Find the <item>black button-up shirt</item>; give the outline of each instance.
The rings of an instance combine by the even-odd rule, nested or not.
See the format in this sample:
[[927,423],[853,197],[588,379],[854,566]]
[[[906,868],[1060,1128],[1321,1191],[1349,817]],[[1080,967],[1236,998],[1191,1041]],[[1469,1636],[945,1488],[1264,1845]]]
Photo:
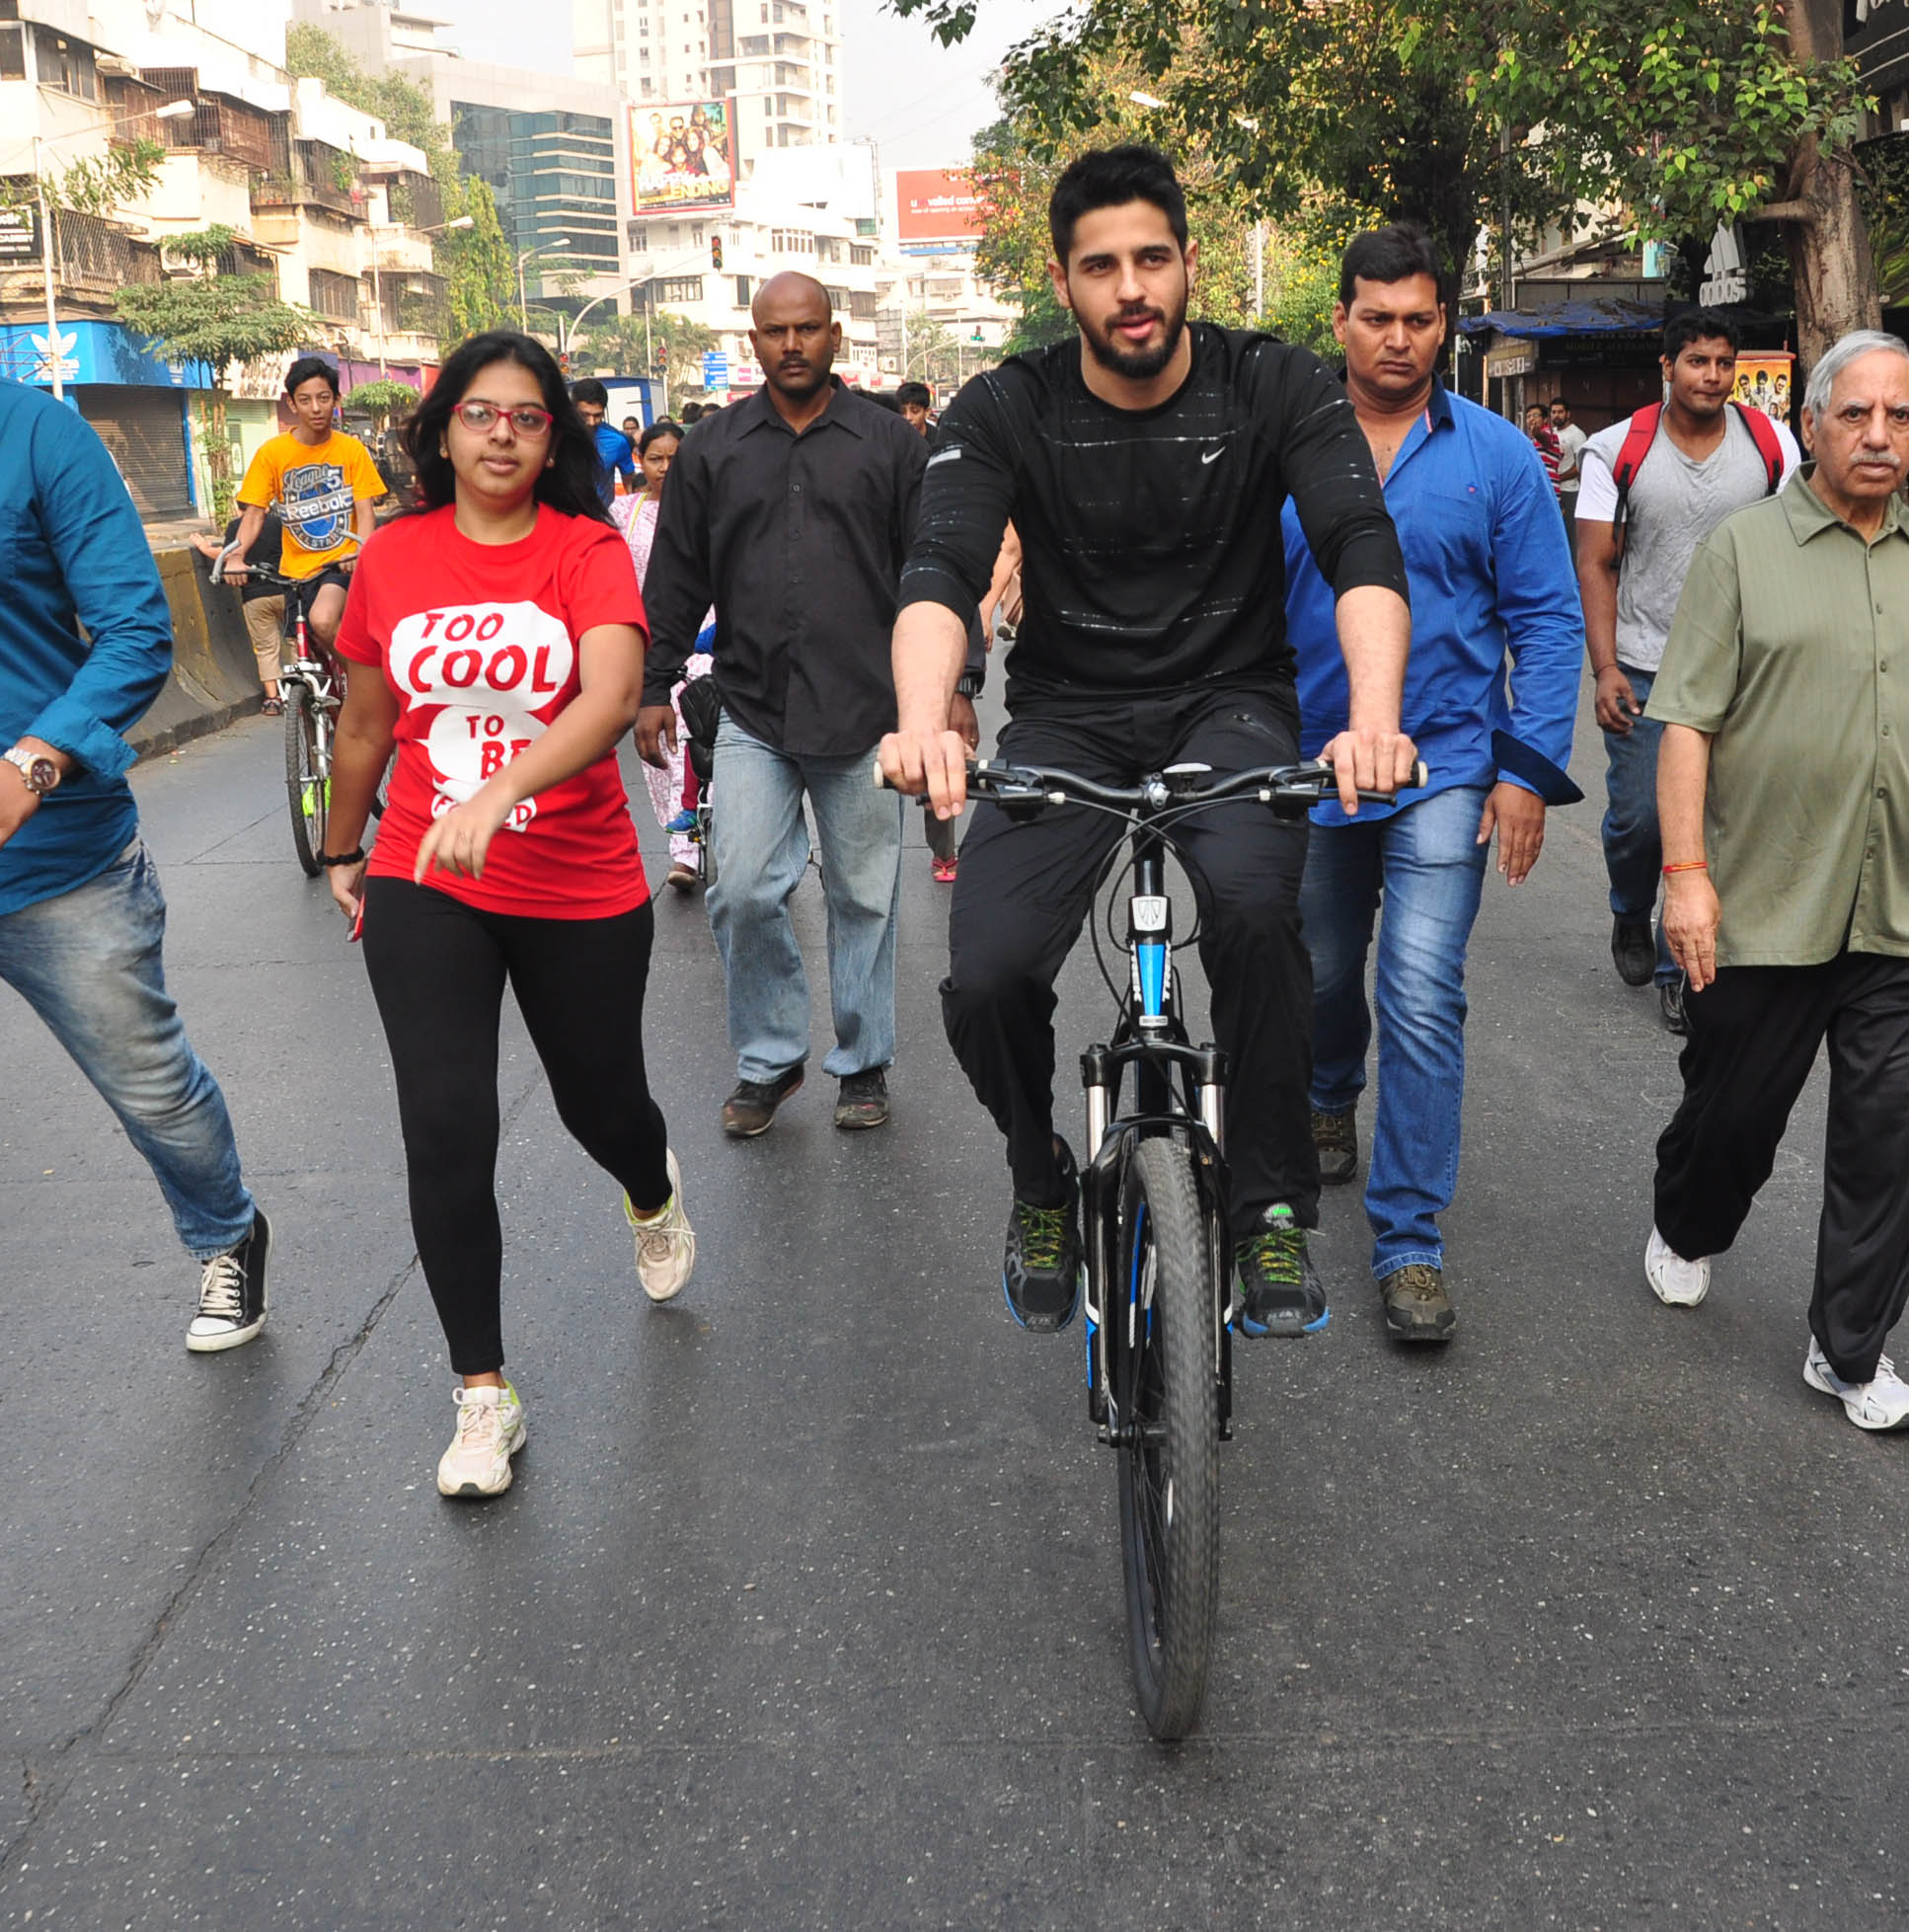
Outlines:
[[896,721],[890,651],[900,572],[913,536],[928,445],[900,417],[835,383],[824,413],[798,437],[764,392],[696,425],[684,439],[667,478],[644,592],[651,636],[645,671],[645,704],[666,704],[710,604],[717,610],[715,672],[725,705],[748,734],[790,753],[842,757],[869,749]]

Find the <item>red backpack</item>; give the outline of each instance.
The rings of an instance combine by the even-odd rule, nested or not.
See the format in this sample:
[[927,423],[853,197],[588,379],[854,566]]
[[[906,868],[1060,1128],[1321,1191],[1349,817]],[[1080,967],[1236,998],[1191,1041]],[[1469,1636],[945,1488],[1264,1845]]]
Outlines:
[[[1617,489],[1617,502],[1612,521],[1612,534],[1621,555],[1624,546],[1629,491],[1657,433],[1664,406],[1656,403],[1633,414],[1613,471]],[[1766,414],[1731,401],[1731,405],[1748,429],[1765,467],[1767,478],[1766,495],[1774,494],[1782,482],[1785,458],[1774,423]]]

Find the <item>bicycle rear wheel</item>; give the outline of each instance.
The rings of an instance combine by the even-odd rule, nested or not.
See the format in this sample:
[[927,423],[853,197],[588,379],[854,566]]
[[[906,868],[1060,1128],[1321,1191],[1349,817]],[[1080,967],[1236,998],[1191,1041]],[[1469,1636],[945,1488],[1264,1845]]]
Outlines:
[[1131,1670],[1143,1717],[1156,1739],[1184,1737],[1197,1721],[1204,1694],[1217,1613],[1219,1535],[1218,1396],[1212,1354],[1213,1322],[1207,1235],[1186,1149],[1171,1139],[1151,1138],[1138,1144],[1123,1183],[1120,1221],[1124,1309],[1117,1298],[1107,1317],[1119,1325],[1115,1390],[1120,1418],[1119,1502]]
[[323,768],[319,740],[319,728],[310,688],[301,681],[284,685],[286,782],[295,851],[306,877],[315,878],[321,873],[320,856],[324,851],[329,811],[329,773]]

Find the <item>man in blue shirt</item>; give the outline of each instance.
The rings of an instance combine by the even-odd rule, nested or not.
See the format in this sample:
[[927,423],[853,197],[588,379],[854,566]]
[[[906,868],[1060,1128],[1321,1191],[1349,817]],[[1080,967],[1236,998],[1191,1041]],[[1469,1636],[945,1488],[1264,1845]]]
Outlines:
[[144,713],[165,680],[172,657],[170,614],[144,534],[127,491],[94,430],[41,391],[0,379],[0,547],[4,547],[9,592],[0,602],[0,976],[32,1004],[112,1109],[158,1181],[183,1242],[202,1266],[197,1311],[188,1330],[188,1349],[208,1353],[249,1342],[265,1324],[270,1229],[245,1186],[221,1089],[191,1048],[165,986],[162,955],[165,909],[155,870],[138,836],[136,808],[125,777],[134,755],[121,734]]
[[598,492],[605,508],[614,501],[616,480],[621,477],[630,495],[639,491],[634,448],[627,434],[609,425],[606,420],[609,403],[607,388],[601,381],[591,378],[578,381],[573,387],[573,398],[595,441],[598,460]]
[[[1513,887],[1528,877],[1542,846],[1546,806],[1579,796],[1560,768],[1568,760],[1584,634],[1564,528],[1537,452],[1514,425],[1443,390],[1433,374],[1447,329],[1436,255],[1423,231],[1401,224],[1355,238],[1343,258],[1334,329],[1346,353],[1346,389],[1371,449],[1405,555],[1413,621],[1401,723],[1430,770],[1429,786],[1396,806],[1366,804],[1352,820],[1335,803],[1317,808],[1300,902],[1314,975],[1313,1126],[1325,1182],[1350,1182],[1357,1164],[1355,1114],[1373,1023],[1364,991],[1364,966],[1381,898],[1377,991],[1380,1097],[1365,1202],[1388,1331],[1402,1341],[1447,1342],[1455,1331],[1437,1220],[1456,1189],[1464,1065],[1464,960],[1495,829],[1499,870]],[[1303,751],[1314,756],[1346,725],[1346,678],[1334,628],[1334,602],[1289,504],[1284,519],[1290,633],[1297,653]]]

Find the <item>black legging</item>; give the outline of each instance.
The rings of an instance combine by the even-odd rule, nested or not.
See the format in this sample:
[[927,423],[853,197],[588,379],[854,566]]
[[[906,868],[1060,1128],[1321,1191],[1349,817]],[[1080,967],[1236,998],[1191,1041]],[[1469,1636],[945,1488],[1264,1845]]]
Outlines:
[[654,922],[649,904],[609,918],[571,920],[504,915],[472,908],[444,892],[398,879],[366,881],[363,952],[390,1049],[406,1152],[412,1223],[420,1257],[458,1374],[498,1371],[504,1360],[500,1324],[501,1232],[495,1191],[500,1118],[497,1091],[498,1021],[506,975],[548,1078],[560,1119],[587,1153],[621,1183],[640,1212],[655,1210],[668,1197],[665,1123],[648,1089],[640,1024]]

